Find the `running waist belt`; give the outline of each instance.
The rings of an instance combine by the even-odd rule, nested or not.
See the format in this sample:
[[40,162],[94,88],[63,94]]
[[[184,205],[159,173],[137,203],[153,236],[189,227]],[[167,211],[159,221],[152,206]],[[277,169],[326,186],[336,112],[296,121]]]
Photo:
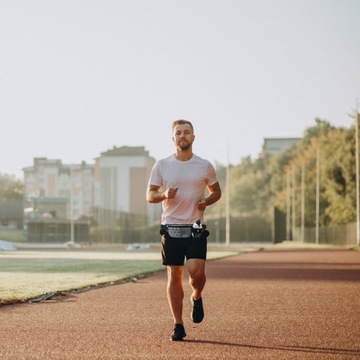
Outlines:
[[[168,224],[166,225],[162,225],[161,228],[166,231],[167,231],[170,237],[175,238],[189,238],[193,236],[194,236],[194,230],[192,225],[181,225],[173,224],[175,225]],[[202,231],[206,229],[206,225],[203,225],[201,231],[198,230],[195,232],[199,234],[195,237],[198,237],[202,232]]]
[[170,236],[174,238],[190,238],[192,235],[192,226],[190,225],[183,226],[173,225],[167,225],[167,230]]

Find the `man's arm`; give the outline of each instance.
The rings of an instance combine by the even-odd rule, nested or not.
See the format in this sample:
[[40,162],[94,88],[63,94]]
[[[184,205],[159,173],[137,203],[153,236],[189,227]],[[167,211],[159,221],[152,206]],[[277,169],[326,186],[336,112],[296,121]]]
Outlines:
[[200,211],[204,211],[206,208],[206,207],[211,205],[218,201],[221,197],[221,190],[219,182],[216,182],[216,183],[210,186],[208,186],[209,194],[206,198],[198,203],[198,208]]
[[161,187],[162,186],[152,185],[150,184],[148,188],[147,195],[147,201],[150,203],[159,203],[166,199],[172,199],[176,196],[177,188],[175,188],[171,187],[164,191],[160,191]]
[[161,186],[149,185],[147,193],[147,201],[150,203],[158,203],[164,200],[165,200],[165,196],[163,192],[160,191]]

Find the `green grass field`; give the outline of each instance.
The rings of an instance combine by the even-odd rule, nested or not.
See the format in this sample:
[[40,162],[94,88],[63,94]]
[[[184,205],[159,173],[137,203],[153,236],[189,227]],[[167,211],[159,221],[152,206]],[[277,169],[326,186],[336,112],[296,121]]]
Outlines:
[[[23,302],[45,293],[75,290],[97,285],[115,282],[160,271],[164,269],[160,262],[160,252],[151,250],[145,251],[107,250],[96,250],[67,249],[63,250],[34,250],[0,251],[0,305]],[[213,259],[233,255],[237,253],[233,251],[208,251],[208,258]]]
[[22,230],[8,230],[0,229],[0,239],[3,240],[13,242],[17,242],[17,243],[26,241],[26,235],[24,231]]

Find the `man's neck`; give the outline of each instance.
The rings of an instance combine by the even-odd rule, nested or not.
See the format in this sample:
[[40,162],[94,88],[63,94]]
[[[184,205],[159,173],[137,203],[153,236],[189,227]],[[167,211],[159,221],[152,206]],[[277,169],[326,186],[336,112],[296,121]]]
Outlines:
[[175,158],[180,161],[187,161],[191,159],[193,155],[192,151],[193,150],[189,149],[185,151],[177,150],[175,154]]

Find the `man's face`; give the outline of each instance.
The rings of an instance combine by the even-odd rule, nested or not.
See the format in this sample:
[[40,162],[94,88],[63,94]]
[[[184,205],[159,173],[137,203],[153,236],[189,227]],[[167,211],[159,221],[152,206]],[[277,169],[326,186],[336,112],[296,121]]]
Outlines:
[[176,125],[173,132],[173,138],[172,138],[177,148],[181,149],[182,150],[188,150],[192,145],[194,141],[195,137],[192,130],[191,126],[189,124],[185,124],[183,125]]

